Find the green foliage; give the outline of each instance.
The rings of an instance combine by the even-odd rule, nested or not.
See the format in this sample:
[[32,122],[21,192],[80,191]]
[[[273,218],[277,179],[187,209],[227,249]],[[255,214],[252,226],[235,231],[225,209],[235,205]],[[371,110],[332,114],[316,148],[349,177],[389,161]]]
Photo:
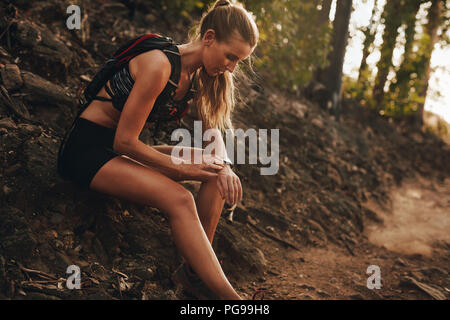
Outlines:
[[317,26],[318,16],[317,1],[309,0],[298,1],[292,0],[249,0],[243,1],[248,9],[256,16],[256,20],[260,33],[260,41],[257,52],[258,58],[255,62],[256,69],[275,85],[292,92],[296,92],[309,83],[313,75],[314,70],[318,67],[325,67],[328,62],[327,57],[330,50],[329,46],[331,31],[329,25]]
[[[437,20],[444,31],[449,26],[450,5],[444,6],[444,10],[441,14],[441,18],[432,16],[428,23],[424,25],[420,34],[415,33],[421,29],[416,28],[416,17],[419,6],[430,1],[422,0],[409,0],[405,2],[394,0],[387,0],[387,4],[384,9],[383,15],[385,27],[383,37],[383,43],[380,49],[381,57],[377,65],[378,71],[377,77],[373,80],[366,68],[361,70],[360,81],[345,78],[344,87],[347,97],[358,100],[364,105],[377,110],[383,115],[396,118],[410,115],[420,112],[425,102],[429,76],[429,65],[435,39],[431,39],[431,32]],[[401,64],[395,68],[392,64],[392,55],[394,48],[400,46],[396,42],[399,26],[403,27],[405,31],[404,52]],[[390,83],[388,92],[383,91],[389,70],[394,70],[395,76]],[[442,35],[438,41],[447,42],[446,36]],[[376,88],[371,93],[371,88]]]
[[[241,2],[254,16],[260,32],[260,41],[255,53],[256,57],[254,64],[256,71],[263,77],[278,87],[294,92],[298,91],[309,83],[313,75],[314,70],[319,67],[325,67],[328,62],[327,56],[331,48],[329,44],[331,35],[331,28],[327,25],[319,27],[317,22],[319,13],[316,0],[242,0]],[[159,0],[162,6],[175,15],[183,17],[199,16],[205,10],[216,1],[198,0],[171,0],[165,1]]]
[[343,94],[345,98],[357,101],[364,107],[376,110],[376,103],[372,96],[372,92],[373,82],[369,80],[370,78],[370,71],[366,69],[363,70],[364,74],[362,80],[358,80],[348,77],[344,75],[343,78],[342,89],[343,87]]
[[164,10],[168,10],[169,11],[176,16],[183,17],[189,19],[191,18],[193,13],[197,13],[208,7],[206,6],[213,1],[201,0],[152,0],[155,2]]

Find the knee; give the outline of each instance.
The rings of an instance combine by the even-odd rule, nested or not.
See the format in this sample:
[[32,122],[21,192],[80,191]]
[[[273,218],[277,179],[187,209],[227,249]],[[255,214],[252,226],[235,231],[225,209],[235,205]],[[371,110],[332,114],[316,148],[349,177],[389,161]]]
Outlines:
[[174,203],[177,206],[184,207],[188,207],[194,205],[195,207],[195,200],[193,194],[188,190],[184,188],[183,188],[179,190],[175,196]]
[[196,215],[196,206],[194,197],[192,193],[188,190],[184,188],[181,188],[175,192],[172,197],[169,206],[170,207],[169,211],[172,216],[181,214],[185,216],[191,214],[194,216]]

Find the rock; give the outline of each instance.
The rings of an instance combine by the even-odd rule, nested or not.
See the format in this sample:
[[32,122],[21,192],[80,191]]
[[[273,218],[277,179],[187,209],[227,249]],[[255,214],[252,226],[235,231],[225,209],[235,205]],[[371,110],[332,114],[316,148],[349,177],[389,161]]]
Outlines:
[[44,235],[44,239],[49,240],[57,239],[58,237],[58,233],[54,230],[48,230],[46,231],[45,231]]
[[61,87],[39,76],[27,71],[22,71],[22,77],[24,82],[24,86],[21,91],[27,94],[26,100],[31,102],[36,101],[43,102],[49,104],[59,103],[67,107],[67,105],[73,105],[75,102],[75,98],[68,93]]
[[37,137],[42,133],[42,129],[38,126],[33,125],[29,124],[22,123],[18,125],[19,130],[27,135],[31,135],[32,136]]
[[73,55],[70,49],[61,41],[47,29],[40,27],[33,23],[23,20],[16,23],[16,30],[13,34],[13,36],[18,42],[22,46],[29,49],[39,58],[52,64],[59,63],[67,68],[73,60]]
[[397,265],[402,266],[408,266],[408,263],[402,259],[401,258],[397,258],[394,263]]
[[319,128],[322,129],[324,128],[324,125],[322,120],[318,118],[315,118],[311,120],[311,124],[312,123]]
[[349,298],[353,300],[364,300],[364,298],[361,294],[357,293],[357,294],[350,295]]
[[148,268],[144,269],[138,269],[134,270],[134,273],[135,275],[143,280],[152,280],[155,275],[155,273],[152,268]]
[[256,250],[260,258],[261,263],[265,268],[267,265],[267,260],[266,260],[263,252],[258,248],[256,248]]
[[58,249],[62,249],[64,248],[64,244],[61,240],[57,239],[56,238],[53,242],[55,248]]
[[0,47],[0,56],[4,57],[8,57],[10,56],[8,52],[1,46]]
[[14,130],[17,129],[17,126],[14,121],[10,118],[2,118],[4,119],[0,119],[0,128],[5,128],[10,130]]
[[273,270],[267,270],[267,273],[275,276],[279,276],[281,274],[277,271]]
[[299,284],[301,285],[297,285],[297,287],[308,290],[315,290],[315,287],[305,284]]
[[441,268],[437,267],[427,267],[416,270],[426,276],[430,277],[434,275],[439,276],[445,277],[449,275],[448,274],[447,271]]
[[421,282],[411,277],[405,276],[407,277],[403,277],[400,281],[399,286],[418,288],[429,295],[436,300],[446,300],[446,295],[440,290],[431,286]]
[[21,88],[23,84],[23,81],[21,76],[19,67],[15,64],[6,64],[4,68],[0,68],[0,73],[3,83],[5,87],[8,91],[13,91]]
[[317,290],[317,294],[322,297],[326,298],[331,297],[327,292],[319,290]]
[[12,111],[17,115],[21,117],[26,119],[30,119],[31,117],[27,108],[20,99],[14,99],[16,98],[10,96],[8,91],[4,86],[0,85],[0,110],[3,108],[8,109]]
[[306,117],[307,117],[308,107],[305,105],[297,101],[294,101],[291,106],[291,108],[296,115],[300,118],[303,119]]
[[218,231],[216,235],[217,239],[217,250],[216,254],[224,258],[224,260],[229,261],[230,272],[238,278],[251,274],[254,276],[263,276],[267,263],[263,253],[258,251],[253,244],[238,231],[232,225],[228,225],[224,220],[219,220]]

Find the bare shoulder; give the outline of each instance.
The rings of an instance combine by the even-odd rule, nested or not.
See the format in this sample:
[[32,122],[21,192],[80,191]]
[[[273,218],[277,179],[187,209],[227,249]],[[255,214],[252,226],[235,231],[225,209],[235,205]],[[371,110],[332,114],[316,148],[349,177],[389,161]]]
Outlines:
[[157,76],[162,78],[162,80],[170,77],[171,70],[171,66],[170,62],[165,54],[160,50],[156,49],[140,54],[131,60],[129,64],[130,73],[134,76],[135,80],[139,80],[139,78],[148,78],[149,75]]

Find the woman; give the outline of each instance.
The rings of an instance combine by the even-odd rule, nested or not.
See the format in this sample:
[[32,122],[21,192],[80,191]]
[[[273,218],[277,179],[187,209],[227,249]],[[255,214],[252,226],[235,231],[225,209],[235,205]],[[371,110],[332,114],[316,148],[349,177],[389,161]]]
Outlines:
[[[166,106],[162,93],[169,84],[174,61],[180,62],[180,78],[172,103],[185,101],[193,86],[197,89],[193,97],[193,103],[205,129],[222,130],[231,126],[230,116],[234,103],[232,73],[238,63],[251,55],[258,41],[258,30],[251,16],[241,5],[222,0],[215,3],[203,16],[198,27],[197,35],[187,43],[175,46],[170,51],[152,50],[138,55],[129,61],[128,66],[113,76],[76,120],[75,124],[66,141],[64,150],[60,156],[61,163],[71,175],[73,181],[92,190],[156,208],[167,214],[175,243],[187,263],[179,268],[172,278],[199,296],[208,297],[207,288],[219,299],[241,299],[232,287],[223,272],[211,245],[225,200],[232,205],[242,198],[242,189],[239,178],[223,160],[227,157],[223,141],[218,141],[220,147],[213,156],[204,155],[202,164],[189,163],[183,160],[180,165],[174,163],[171,156],[174,146],[148,146],[139,140],[140,132],[152,122],[152,111]],[[196,201],[191,193],[176,181],[195,180],[202,182]],[[182,150],[186,152],[194,153],[194,148]],[[201,281],[195,282],[195,272]],[[201,289],[202,281],[207,286]]]

